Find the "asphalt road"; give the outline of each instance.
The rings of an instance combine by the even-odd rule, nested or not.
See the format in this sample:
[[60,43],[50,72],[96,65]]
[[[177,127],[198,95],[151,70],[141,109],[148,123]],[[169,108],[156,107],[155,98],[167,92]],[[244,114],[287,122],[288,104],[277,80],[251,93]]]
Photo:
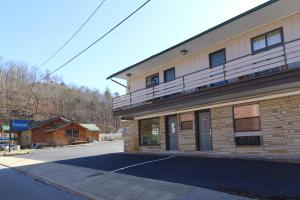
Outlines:
[[[147,163],[119,170],[117,173],[152,179],[184,184],[192,186],[202,187],[220,191],[231,192],[237,194],[242,194],[250,197],[269,198],[300,198],[300,164],[283,163],[264,161],[233,159],[210,158],[176,156],[169,159]],[[108,171],[113,171],[128,166],[159,159],[166,157],[159,155],[142,155],[116,153],[110,154],[57,161],[57,163]]]
[[84,200],[84,198],[75,195],[56,188],[33,179],[22,174],[14,170],[5,167],[0,165],[0,199],[3,200],[43,200]]

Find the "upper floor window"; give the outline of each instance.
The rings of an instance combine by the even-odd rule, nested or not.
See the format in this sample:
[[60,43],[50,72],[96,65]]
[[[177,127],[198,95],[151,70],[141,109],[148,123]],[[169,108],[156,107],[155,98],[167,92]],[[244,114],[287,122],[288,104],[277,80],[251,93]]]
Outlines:
[[216,67],[222,65],[226,63],[226,60],[225,49],[221,49],[221,50],[209,54],[209,63],[211,68]]
[[251,39],[252,51],[253,52],[255,52],[267,49],[268,48],[281,44],[283,41],[283,39],[282,28],[280,28],[256,37]]
[[168,69],[164,71],[164,81],[167,82],[171,81],[175,79],[175,68],[174,67],[169,69]]
[[159,74],[157,73],[158,74],[154,74],[150,76],[146,77],[146,86],[147,88],[150,87],[154,86],[159,84]]

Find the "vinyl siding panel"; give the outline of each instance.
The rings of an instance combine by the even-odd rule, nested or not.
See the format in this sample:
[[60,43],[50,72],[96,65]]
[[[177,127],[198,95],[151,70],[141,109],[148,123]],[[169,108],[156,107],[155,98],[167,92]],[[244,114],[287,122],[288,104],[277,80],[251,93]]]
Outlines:
[[290,16],[273,22],[245,33],[229,39],[217,44],[208,47],[204,49],[185,56],[182,56],[179,54],[181,58],[172,62],[163,64],[162,66],[158,66],[138,76],[135,76],[128,80],[129,92],[130,92],[145,88],[145,78],[153,74],[158,73],[160,74],[160,82],[164,82],[164,70],[169,69],[167,68],[175,67],[176,78],[199,70],[209,68],[209,54],[220,49],[225,48],[226,50],[226,60],[232,60],[251,53],[251,44],[250,40],[251,38],[275,29],[278,28],[283,27],[284,39],[285,42],[300,38],[300,13],[297,13]]

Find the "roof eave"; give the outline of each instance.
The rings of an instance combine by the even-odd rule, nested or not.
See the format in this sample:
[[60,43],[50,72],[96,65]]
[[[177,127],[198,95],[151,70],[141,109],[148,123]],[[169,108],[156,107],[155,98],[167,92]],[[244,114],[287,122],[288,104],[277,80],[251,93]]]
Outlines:
[[164,50],[145,59],[135,64],[128,67],[113,74],[106,78],[107,80],[117,76],[124,72],[125,72],[147,61],[159,56],[186,43],[190,41],[200,37],[209,33],[234,21],[239,19],[265,7],[270,5],[280,0],[270,0],[245,12],[230,19],[207,30],[196,35],[190,38],[171,47]]

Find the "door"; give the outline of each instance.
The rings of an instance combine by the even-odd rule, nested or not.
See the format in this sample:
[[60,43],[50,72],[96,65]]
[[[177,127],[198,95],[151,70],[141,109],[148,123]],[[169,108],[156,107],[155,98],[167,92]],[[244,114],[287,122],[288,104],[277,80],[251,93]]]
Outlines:
[[177,116],[170,116],[168,117],[167,118],[167,132],[168,146],[168,150],[178,150],[178,135],[177,120]]
[[212,144],[211,125],[211,121],[210,112],[209,110],[207,111],[199,112],[198,115],[198,132],[199,136],[198,139],[199,149],[203,151],[208,151],[212,150]]

